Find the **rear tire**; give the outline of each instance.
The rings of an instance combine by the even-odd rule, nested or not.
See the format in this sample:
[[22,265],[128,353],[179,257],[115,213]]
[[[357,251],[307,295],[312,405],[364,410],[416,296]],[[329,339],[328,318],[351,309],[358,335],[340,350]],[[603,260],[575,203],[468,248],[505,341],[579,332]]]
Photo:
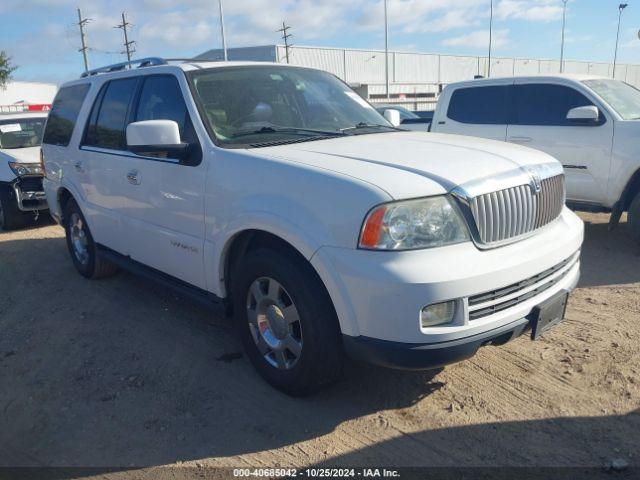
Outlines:
[[77,271],[83,276],[87,278],[95,279],[107,277],[115,275],[119,270],[116,265],[102,258],[98,255],[96,245],[83,215],[75,200],[71,199],[66,204],[63,219],[63,224],[65,229],[67,245],[74,265]]
[[17,203],[12,191],[6,186],[2,186],[0,189],[0,230],[13,230],[24,226],[25,215],[18,209]]
[[292,254],[265,248],[259,248],[248,253],[240,262],[232,280],[232,294],[234,310],[234,321],[245,351],[253,365],[263,378],[274,387],[290,395],[297,396],[307,395],[336,380],[342,372],[344,357],[339,325],[333,305],[324,285],[313,269],[304,259]]
[[638,192],[635,197],[632,201],[628,210],[628,223],[630,227],[632,235],[635,240],[640,243],[640,192]]

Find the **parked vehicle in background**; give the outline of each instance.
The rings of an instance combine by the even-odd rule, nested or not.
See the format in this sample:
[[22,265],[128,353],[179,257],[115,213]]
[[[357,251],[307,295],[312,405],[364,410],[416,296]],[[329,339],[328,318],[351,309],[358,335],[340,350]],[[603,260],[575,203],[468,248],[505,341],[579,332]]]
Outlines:
[[472,356],[482,345],[500,345],[528,330],[535,339],[563,318],[568,295],[578,281],[583,227],[581,220],[564,206],[564,178],[560,163],[542,152],[485,140],[397,130],[340,79],[324,71],[279,64],[227,62],[169,64],[160,58],[137,60],[138,68],[126,69],[126,63],[100,69],[63,86],[57,94],[44,136],[45,188],[53,216],[64,226],[71,259],[80,274],[91,279],[113,274],[121,266],[168,284],[207,302],[222,305],[233,317],[247,355],[260,374],[273,385],[291,394],[307,393],[338,377],[345,354],[388,367],[415,369],[434,368]]
[[628,221],[634,236],[640,242],[640,91],[622,81],[594,76],[568,75],[483,79],[451,84],[445,88],[439,99],[432,126],[432,131],[490,138],[528,146],[545,152],[557,158],[564,165],[567,187],[567,203],[573,208],[579,210],[610,212],[610,229],[616,226],[623,212],[628,212]]
[[429,119],[420,117],[405,107],[398,105],[380,105],[376,104],[375,109],[380,113],[384,115],[385,111],[390,110],[395,110],[399,112],[400,116],[400,126],[405,129],[416,131],[428,131],[430,123]]
[[25,221],[35,217],[48,208],[42,184],[43,173],[40,158],[40,147],[47,117],[46,113],[0,113],[0,229],[13,229],[24,225]]

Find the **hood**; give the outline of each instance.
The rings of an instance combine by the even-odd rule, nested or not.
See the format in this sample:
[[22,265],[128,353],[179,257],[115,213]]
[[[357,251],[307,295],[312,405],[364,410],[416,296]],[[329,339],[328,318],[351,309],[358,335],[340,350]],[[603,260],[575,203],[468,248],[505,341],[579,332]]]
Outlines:
[[456,187],[474,183],[482,179],[523,171],[521,167],[559,162],[545,153],[529,148],[492,140],[448,134],[409,132],[384,133],[361,135],[261,148],[260,152],[275,158],[297,162],[341,173],[375,185],[384,190],[394,199],[408,198],[447,193]]
[[40,146],[36,147],[32,147],[11,149],[0,149],[0,159],[2,160],[21,163],[40,163]]

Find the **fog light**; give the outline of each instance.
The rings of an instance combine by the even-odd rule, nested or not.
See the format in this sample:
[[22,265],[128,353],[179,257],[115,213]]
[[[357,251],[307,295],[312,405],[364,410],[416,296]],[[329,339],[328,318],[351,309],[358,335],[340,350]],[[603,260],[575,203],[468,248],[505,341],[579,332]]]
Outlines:
[[433,304],[423,308],[421,312],[421,324],[423,328],[426,327],[444,324],[452,322],[455,314],[455,301],[449,301],[447,302]]

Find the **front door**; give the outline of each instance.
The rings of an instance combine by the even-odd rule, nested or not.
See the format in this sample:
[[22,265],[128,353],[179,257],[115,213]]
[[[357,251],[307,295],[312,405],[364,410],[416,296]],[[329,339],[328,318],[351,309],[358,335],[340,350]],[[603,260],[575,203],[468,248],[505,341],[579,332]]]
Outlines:
[[606,200],[607,179],[609,174],[611,149],[613,133],[613,121],[601,108],[599,122],[581,124],[573,123],[566,118],[569,110],[576,107],[596,104],[588,96],[588,92],[581,92],[571,86],[548,83],[529,83],[525,80],[517,80],[514,89],[515,117],[508,127],[507,136],[508,141],[544,151],[559,160],[564,166],[566,180],[567,196],[569,200],[600,204]]
[[183,97],[183,88],[175,75],[145,75],[140,86],[137,103],[132,110],[131,121],[155,120],[172,120],[178,122],[182,141],[191,144],[194,157],[188,166],[172,158],[143,157],[131,154],[127,161],[128,169],[127,173],[125,217],[125,231],[133,240],[130,251],[132,259],[201,288],[206,289],[203,258],[204,236],[204,197],[206,173],[206,162],[202,161],[202,151]]

